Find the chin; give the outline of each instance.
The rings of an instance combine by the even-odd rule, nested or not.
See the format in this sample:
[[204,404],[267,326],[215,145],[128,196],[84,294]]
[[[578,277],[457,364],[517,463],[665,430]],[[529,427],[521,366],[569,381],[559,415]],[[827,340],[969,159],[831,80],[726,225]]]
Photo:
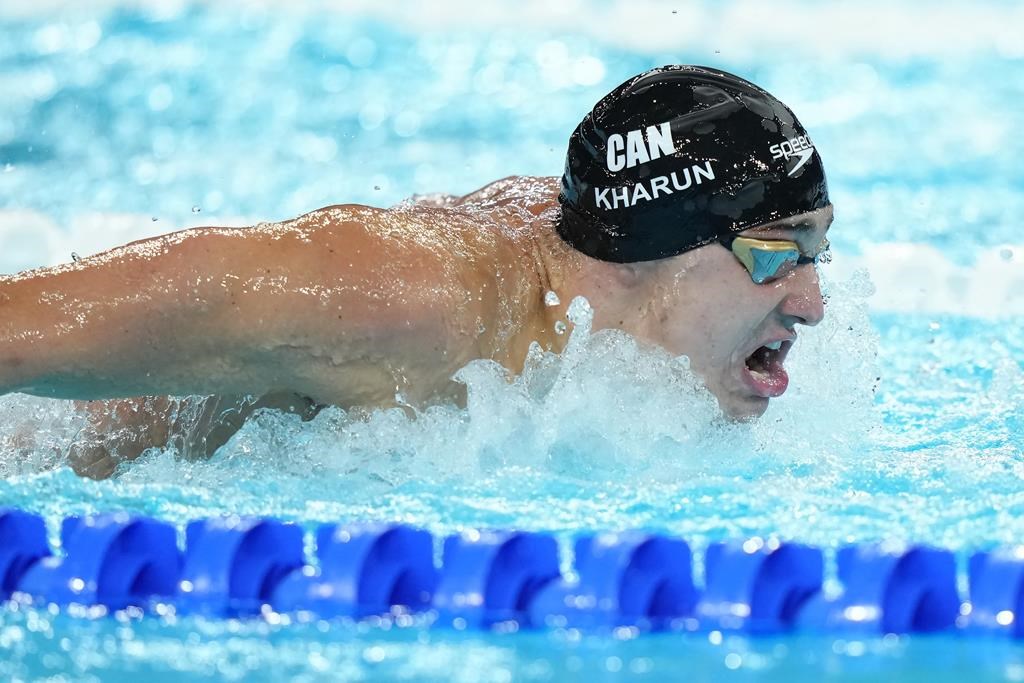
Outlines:
[[761,397],[747,397],[743,398],[729,397],[724,399],[719,398],[719,405],[724,415],[729,419],[739,422],[743,422],[752,421],[762,416],[766,411],[768,407],[770,399]]

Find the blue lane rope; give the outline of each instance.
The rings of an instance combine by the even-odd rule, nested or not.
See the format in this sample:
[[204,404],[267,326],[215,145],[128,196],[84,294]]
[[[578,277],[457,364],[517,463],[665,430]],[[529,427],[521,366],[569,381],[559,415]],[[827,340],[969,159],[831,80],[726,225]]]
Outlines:
[[388,523],[322,525],[316,533],[316,563],[305,558],[302,527],[270,518],[211,518],[188,523],[184,553],[178,548],[176,528],[166,522],[120,513],[65,518],[60,529],[62,555],[51,553],[42,517],[19,510],[0,508],[0,600],[104,607],[110,610],[172,604],[176,613],[227,617],[303,611],[321,618],[381,615],[396,611],[434,613],[437,623],[482,628],[513,622],[520,628],[637,626],[646,629],[725,630],[752,633],[810,632],[860,634],[936,632],[1023,637],[1024,627],[1019,621],[1024,597],[1024,550],[1017,548],[975,554],[969,561],[969,600],[962,603],[958,595],[955,557],[949,551],[925,546],[855,545],[840,549],[836,557],[840,591],[823,591],[824,554],[816,547],[759,538],[711,544],[705,552],[705,587],[699,591],[694,587],[691,550],[684,540],[638,532],[581,536],[575,542],[574,580],[560,574],[556,538],[539,532],[471,531],[444,538],[441,567],[433,563],[433,537],[424,530]]

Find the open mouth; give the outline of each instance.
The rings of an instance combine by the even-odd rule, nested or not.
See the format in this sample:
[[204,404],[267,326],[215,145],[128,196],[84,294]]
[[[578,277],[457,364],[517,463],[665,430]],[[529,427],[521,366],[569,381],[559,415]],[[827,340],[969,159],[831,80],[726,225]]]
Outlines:
[[789,340],[771,342],[760,347],[747,357],[741,374],[744,381],[756,396],[771,398],[780,396],[786,391],[789,381],[788,374],[783,366],[784,360],[793,342]]

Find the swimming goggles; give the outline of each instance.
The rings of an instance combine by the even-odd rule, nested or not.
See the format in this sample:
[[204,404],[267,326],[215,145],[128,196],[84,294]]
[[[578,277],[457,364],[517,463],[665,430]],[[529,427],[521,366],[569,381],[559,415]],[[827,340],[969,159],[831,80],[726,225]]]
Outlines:
[[720,240],[720,244],[730,250],[748,271],[754,283],[764,284],[783,277],[793,271],[797,266],[812,263],[827,262],[831,260],[828,240],[824,238],[815,255],[804,254],[796,242],[788,240],[771,239],[767,240],[737,235],[730,235]]

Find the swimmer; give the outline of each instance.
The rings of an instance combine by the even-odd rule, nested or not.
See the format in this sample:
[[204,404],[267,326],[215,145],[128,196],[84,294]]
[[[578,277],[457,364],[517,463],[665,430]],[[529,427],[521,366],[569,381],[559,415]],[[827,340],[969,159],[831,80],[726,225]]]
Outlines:
[[[833,218],[821,157],[791,110],[766,91],[736,76],[711,68],[673,65],[634,76],[601,99],[571,135],[562,178],[508,177],[463,197],[423,196],[386,209],[351,204],[331,206],[285,222],[242,228],[199,228],[147,239],[71,263],[0,278],[0,391],[82,400],[126,399],[89,405],[96,430],[75,470],[90,476],[109,476],[118,459],[134,457],[150,446],[165,444],[181,405],[166,396],[211,395],[201,446],[212,453],[256,407],[275,407],[311,417],[323,405],[382,407],[464,398],[452,374],[473,359],[493,359],[514,373],[521,370],[531,342],[558,353],[567,339],[557,327],[573,297],[584,296],[594,305],[594,329],[615,328],[689,359],[693,368],[729,418],[745,420],[759,416],[789,385],[784,363],[801,325],[816,325],[825,315],[815,262],[828,255],[826,233]],[[133,435],[116,450],[102,440],[117,428]]]

